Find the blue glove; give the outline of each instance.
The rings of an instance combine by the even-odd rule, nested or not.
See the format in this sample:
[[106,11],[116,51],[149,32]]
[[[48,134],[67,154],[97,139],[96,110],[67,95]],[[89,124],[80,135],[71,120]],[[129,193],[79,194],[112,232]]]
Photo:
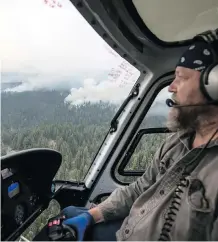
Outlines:
[[69,226],[76,230],[77,236],[77,240],[79,241],[83,241],[86,230],[89,226],[94,224],[94,220],[90,213],[86,212],[83,213],[75,217],[64,220],[63,223],[64,224]]

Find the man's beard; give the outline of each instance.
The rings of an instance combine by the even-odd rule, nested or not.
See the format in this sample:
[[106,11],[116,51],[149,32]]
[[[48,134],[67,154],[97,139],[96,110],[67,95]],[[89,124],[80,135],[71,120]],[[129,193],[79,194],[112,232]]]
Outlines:
[[208,106],[199,106],[195,107],[183,107],[171,108],[171,109],[168,116],[167,125],[168,129],[172,131],[173,132],[180,131],[191,132],[200,129],[201,125],[206,123],[209,118],[214,114],[212,107]]

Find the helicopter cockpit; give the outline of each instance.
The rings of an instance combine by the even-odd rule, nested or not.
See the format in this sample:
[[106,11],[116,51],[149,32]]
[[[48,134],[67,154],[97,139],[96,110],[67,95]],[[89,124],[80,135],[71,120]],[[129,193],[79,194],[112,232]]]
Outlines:
[[[12,51],[5,47],[3,54],[2,103],[2,133],[1,182],[1,241],[18,240],[22,241],[37,240],[48,240],[43,235],[48,219],[56,215],[64,208],[71,205],[81,207],[91,208],[105,199],[118,187],[126,186],[143,174],[152,159],[156,149],[171,132],[165,127],[166,117],[170,107],[166,105],[166,100],[169,96],[168,88],[174,77],[174,69],[178,59],[186,47],[195,42],[197,38],[208,39],[212,36],[218,39],[218,2],[211,0],[194,0],[190,1],[170,0],[161,1],[155,0],[117,0],[113,1],[91,0],[39,0],[40,4],[25,0],[20,1],[20,16],[24,16],[18,26],[25,26],[22,35],[28,34],[28,38],[22,37],[15,25],[15,20],[10,19],[13,4],[5,0],[0,11],[4,19],[0,25],[5,32],[4,43],[6,44],[10,37],[6,29],[10,29],[16,44]],[[76,240],[74,231],[66,227],[66,233],[70,233],[69,240]],[[71,43],[75,38],[82,45],[80,54],[77,46]],[[77,26],[71,15],[75,15],[80,19]],[[50,53],[49,62],[47,57],[40,59],[44,53]],[[58,210],[51,205],[52,201],[58,202]],[[100,70],[93,65],[103,66],[99,75],[95,74]],[[113,106],[108,105],[108,99],[113,99]],[[88,37],[94,33],[97,41]],[[7,28],[2,24],[8,20],[9,24]],[[88,60],[91,56],[97,56],[94,60]],[[86,77],[92,75],[96,80]],[[40,21],[39,11],[43,15]],[[72,65],[76,65],[71,74]],[[103,57],[106,52],[110,57]],[[30,62],[30,55],[35,58]],[[47,24],[55,21],[53,26]],[[26,60],[25,68],[21,67]],[[56,50],[60,44],[62,49]],[[95,49],[90,48],[95,43]],[[21,43],[25,38],[26,44]],[[83,65],[89,66],[84,70]],[[80,79],[85,80],[81,85]],[[31,50],[29,42],[33,44]],[[90,56],[86,54],[90,50]],[[69,56],[65,60],[64,55]]]

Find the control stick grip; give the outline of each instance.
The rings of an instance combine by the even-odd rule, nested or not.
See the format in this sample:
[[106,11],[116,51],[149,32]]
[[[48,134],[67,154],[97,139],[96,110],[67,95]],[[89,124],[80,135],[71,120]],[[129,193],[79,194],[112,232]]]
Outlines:
[[75,229],[71,226],[64,224],[63,221],[65,217],[60,215],[56,217],[51,219],[50,220],[48,224],[47,230],[48,236],[50,241],[77,241],[77,232],[75,227]]
[[71,227],[71,226],[64,224],[62,224],[64,236],[64,240],[67,241],[77,241],[77,234],[76,230]]

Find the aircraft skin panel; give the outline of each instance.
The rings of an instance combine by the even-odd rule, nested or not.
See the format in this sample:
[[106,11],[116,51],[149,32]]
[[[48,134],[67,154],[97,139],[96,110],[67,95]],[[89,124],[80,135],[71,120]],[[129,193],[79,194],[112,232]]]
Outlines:
[[[194,37],[195,35],[208,30],[209,25],[211,29],[216,29],[218,22],[218,1],[210,0],[204,1],[206,0],[167,0],[163,1],[155,0],[133,0],[133,3],[137,11],[145,25],[160,39],[167,42],[179,41],[189,39]],[[161,18],[164,21],[160,21]]]

